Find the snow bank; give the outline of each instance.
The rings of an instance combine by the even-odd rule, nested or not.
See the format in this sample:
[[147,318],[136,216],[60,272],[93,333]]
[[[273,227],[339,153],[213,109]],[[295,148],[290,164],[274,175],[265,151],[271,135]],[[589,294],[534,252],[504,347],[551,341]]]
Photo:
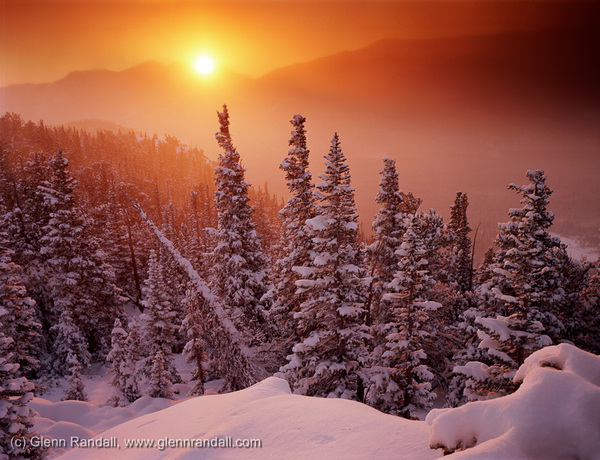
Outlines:
[[514,380],[523,383],[514,394],[492,400],[469,403],[459,408],[432,410],[425,420],[432,429],[430,445],[448,450],[466,450],[454,453],[451,458],[519,459],[526,458],[563,459],[567,458],[600,459],[600,357],[585,352],[567,344],[543,348],[531,355],[519,369]]
[[[116,437],[120,448],[90,449],[75,448],[63,455],[62,459],[142,458],[146,460],[162,458],[177,459],[222,458],[393,458],[428,459],[441,457],[441,452],[430,450],[428,444],[429,429],[425,423],[412,421],[384,414],[360,403],[346,400],[316,398],[291,394],[286,380],[271,377],[245,390],[227,394],[200,396],[180,403],[161,411],[136,418],[102,433],[98,438],[109,439]],[[210,440],[229,437],[233,440],[260,440],[263,447],[244,449],[201,447],[160,449],[158,444],[170,440]],[[154,441],[154,447],[126,448],[127,439]]]

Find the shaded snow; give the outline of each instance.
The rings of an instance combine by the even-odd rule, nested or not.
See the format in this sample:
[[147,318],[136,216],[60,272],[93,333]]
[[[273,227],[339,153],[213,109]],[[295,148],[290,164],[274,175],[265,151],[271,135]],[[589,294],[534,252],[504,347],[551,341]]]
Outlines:
[[[354,401],[308,397],[291,394],[286,380],[271,377],[247,389],[229,394],[201,396],[180,403],[164,410],[140,417],[113,428],[101,434],[105,438],[117,436],[121,449],[75,449],[65,454],[62,459],[142,458],[146,460],[163,458],[176,459],[225,458],[392,458],[428,459],[441,457],[441,452],[428,449],[429,428],[422,422],[415,422],[381,413],[374,409]],[[209,439],[230,436],[234,439],[261,439],[262,448],[240,450],[224,448],[188,448],[160,450],[156,448],[125,449],[124,439],[189,439],[194,438]]]
[[519,369],[514,380],[522,383],[518,390],[510,395],[492,400],[469,403],[459,408],[432,410],[425,420],[432,428],[430,444],[451,450],[470,447],[449,457],[454,458],[519,459],[523,458],[538,459],[598,459],[600,451],[600,357],[585,352],[567,344],[543,348],[531,355]]

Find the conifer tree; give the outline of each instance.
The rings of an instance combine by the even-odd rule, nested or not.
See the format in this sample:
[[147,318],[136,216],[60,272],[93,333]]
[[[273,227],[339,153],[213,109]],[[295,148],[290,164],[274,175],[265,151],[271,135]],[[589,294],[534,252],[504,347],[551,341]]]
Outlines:
[[151,378],[149,384],[149,396],[156,398],[160,398],[173,399],[173,394],[171,376],[171,372],[165,368],[165,362],[162,350],[158,349],[154,357],[153,362]]
[[199,298],[193,290],[189,290],[186,295],[184,301],[186,310],[186,314],[181,327],[184,330],[187,341],[184,348],[184,353],[188,362],[193,363],[195,367],[192,373],[191,381],[195,382],[189,392],[190,395],[203,395],[205,390],[204,385],[206,378],[204,367],[204,363],[206,362],[205,341],[202,336],[202,326],[200,312],[198,305]]
[[321,199],[314,218],[306,221],[313,233],[314,255],[310,267],[305,267],[298,272],[304,277],[297,282],[298,293],[304,296],[305,301],[301,304],[297,313],[299,342],[293,348],[293,354],[289,356],[290,362],[282,368],[297,393],[327,397],[336,397],[363,400],[362,388],[361,365],[367,354],[363,340],[369,336],[361,327],[364,321],[363,296],[361,290],[361,257],[357,240],[358,230],[356,209],[354,202],[354,189],[351,184],[349,168],[340,146],[338,135],[334,135],[329,153],[325,157],[326,171],[319,176],[324,181],[317,185]]
[[[35,301],[27,296],[27,292],[20,276],[20,267],[13,262],[14,252],[8,248],[8,242],[6,233],[0,231],[0,307],[3,312],[1,316],[2,330],[6,336],[12,339],[9,349],[12,354],[12,361],[20,365],[19,371],[22,375],[31,377],[35,374],[39,366],[39,360],[35,355],[36,346],[39,341],[41,325],[36,321]],[[0,214],[0,229],[4,224]],[[2,202],[0,197],[0,207]]]
[[[5,221],[7,233],[8,246],[14,251],[12,258],[15,263],[21,267],[20,273],[23,283],[27,288],[28,293],[36,302],[36,319],[41,323],[45,320],[52,308],[52,301],[48,286],[48,279],[51,273],[44,261],[44,257],[41,253],[43,230],[50,218],[50,211],[44,199],[44,192],[41,187],[49,177],[50,173],[48,159],[38,152],[34,152],[22,172],[20,180],[16,181],[16,175],[10,176],[8,193],[12,195],[12,205],[7,201],[7,211],[5,215]],[[46,337],[41,336],[37,342],[37,349],[41,353],[47,348]]]
[[13,362],[13,353],[9,350],[14,349],[12,337],[8,337],[2,332],[3,326],[3,316],[4,308],[0,305],[0,459],[27,458],[41,458],[41,451],[37,448],[32,447],[32,442],[26,442],[21,445],[13,442],[13,438],[20,438],[27,441],[36,434],[30,431],[34,424],[34,411],[27,405],[33,398],[34,385],[19,373],[19,363]]
[[[33,373],[37,368],[39,362],[32,355],[34,341],[40,327],[33,319],[33,307],[35,303],[28,297],[20,279],[17,266],[12,260],[12,252],[6,246],[7,242],[5,233],[0,230],[0,458],[39,458],[41,453],[28,442],[22,446],[16,445],[10,440],[14,437],[27,440],[33,435],[32,430],[34,412],[27,405],[33,398],[34,384],[27,380],[25,372]],[[0,214],[0,229],[5,226]],[[2,211],[2,200],[0,196],[0,211]]]
[[290,148],[288,154],[281,163],[280,167],[285,173],[286,184],[291,195],[287,203],[280,212],[282,220],[280,248],[282,257],[276,262],[274,270],[274,286],[265,297],[271,301],[271,313],[275,315],[284,334],[289,336],[293,334],[296,323],[293,317],[293,313],[304,300],[302,296],[297,295],[295,283],[299,278],[298,272],[294,271],[294,267],[310,267],[312,260],[312,250],[313,244],[311,234],[306,225],[306,221],[315,217],[315,191],[311,173],[308,169],[309,165],[309,151],[306,144],[305,118],[296,114],[290,122],[295,127],[289,142]]
[[375,363],[380,363],[381,354],[385,351],[386,333],[382,327],[390,321],[391,308],[385,295],[391,291],[389,285],[398,269],[400,258],[397,253],[402,243],[407,227],[407,217],[415,213],[420,205],[420,200],[415,198],[411,193],[405,194],[399,189],[398,176],[395,161],[384,157],[384,167],[380,171],[381,177],[376,202],[381,205],[372,225],[374,232],[374,241],[367,249],[367,258],[369,270],[369,284],[366,299],[366,325],[370,327],[372,338],[370,342],[371,350],[370,360]]
[[215,193],[215,204],[218,215],[218,226],[216,234],[217,245],[213,253],[214,274],[215,278],[214,286],[216,291],[229,311],[237,328],[244,333],[247,342],[256,342],[264,335],[266,322],[264,309],[260,302],[267,289],[268,283],[266,268],[266,261],[262,253],[260,242],[252,217],[252,210],[249,204],[248,185],[244,178],[245,170],[240,163],[240,157],[232,142],[229,129],[229,114],[225,105],[222,113],[218,113],[221,131],[215,135],[219,145],[223,151],[219,156],[219,163],[215,170],[215,182],[217,189]]
[[451,212],[450,221],[447,227],[447,235],[449,246],[447,253],[446,268],[449,282],[456,283],[461,292],[465,292],[471,290],[472,281],[471,268],[471,241],[467,234],[472,230],[469,226],[467,217],[468,199],[466,194],[458,190],[453,206],[451,206]]
[[67,371],[67,379],[68,387],[66,391],[63,400],[70,400],[87,401],[87,396],[81,376],[82,367],[75,352],[69,351],[66,359]]
[[431,391],[432,374],[425,362],[427,355],[424,350],[423,340],[427,335],[425,324],[429,318],[429,312],[438,309],[441,305],[429,299],[434,282],[428,272],[427,248],[425,234],[426,218],[422,215],[414,214],[406,218],[407,228],[401,246],[397,252],[400,259],[399,268],[389,286],[389,292],[384,296],[390,312],[388,322],[382,326],[386,338],[385,351],[374,358],[371,370],[371,384],[368,402],[383,411],[410,418],[415,417],[417,410],[429,408],[435,396]]
[[563,261],[569,259],[559,238],[551,236],[548,232],[554,217],[547,208],[552,189],[546,185],[546,177],[541,169],[526,172],[531,183],[521,186],[510,184],[508,188],[521,195],[523,207],[509,209],[510,222],[499,224],[500,231],[495,242],[498,249],[487,269],[490,277],[479,286],[476,292],[480,303],[480,309],[474,319],[477,329],[477,347],[487,352],[487,362],[460,363],[454,370],[467,378],[465,394],[468,398],[483,397],[490,393],[504,393],[513,391],[512,378],[517,369],[532,352],[553,342],[548,335],[560,336],[565,327],[560,320],[560,308],[565,292],[565,280],[563,276]]
[[384,168],[380,171],[381,177],[376,202],[382,206],[376,215],[372,226],[375,232],[373,244],[368,248],[368,258],[372,280],[368,301],[369,305],[367,324],[373,321],[385,320],[385,308],[380,308],[380,299],[387,291],[387,286],[398,269],[399,257],[396,252],[400,247],[406,229],[405,220],[407,214],[417,212],[410,200],[399,188],[398,177],[395,161],[389,158],[384,158]]
[[213,363],[217,374],[225,379],[221,392],[236,391],[244,388],[256,382],[257,370],[247,354],[243,353],[244,344],[238,331],[225,310],[218,297],[213,295],[209,287],[194,269],[189,261],[181,256],[181,254],[148,217],[137,203],[132,203],[134,207],[150,229],[158,239],[162,247],[170,253],[179,267],[184,271],[198,298],[199,313],[205,325],[206,341],[211,350],[215,351]]
[[[59,323],[68,315],[73,324],[81,330],[78,339],[82,341],[70,350],[75,352],[81,365],[86,366],[89,361],[88,352],[96,353],[103,358],[109,349],[108,339],[112,323],[122,307],[123,300],[114,284],[114,271],[104,260],[104,255],[90,230],[88,222],[76,203],[73,190],[77,182],[67,171],[68,162],[59,150],[51,160],[52,176],[44,190],[46,194],[45,198],[52,212],[50,221],[44,229],[45,233],[41,240],[43,245],[41,250],[52,273],[48,283],[53,301],[54,309],[49,320],[56,332],[64,326]],[[65,355],[58,357],[64,361],[56,367],[66,368]],[[56,343],[55,348],[63,347],[61,343]]]
[[200,197],[198,191],[192,191],[190,194],[190,200],[189,229],[190,229],[188,241],[186,245],[186,255],[196,270],[203,271],[208,265],[205,256],[208,250],[208,246],[206,238],[206,233],[204,229],[209,225],[203,217],[200,205]]
[[171,303],[165,294],[166,290],[163,269],[156,251],[151,250],[148,270],[149,274],[146,284],[144,305],[148,311],[140,317],[145,320],[144,335],[146,346],[146,357],[142,366],[146,375],[150,375],[157,352],[161,350],[161,357],[165,373],[169,373],[169,379],[174,383],[180,383],[181,379],[173,363],[173,347],[175,343],[175,335],[177,327],[174,323],[175,313]]
[[112,348],[107,357],[108,361],[112,362],[112,368],[109,372],[112,374],[110,382],[115,390],[112,400],[116,405],[125,405],[134,401],[141,396],[137,382],[136,361],[135,350],[128,341],[130,335],[122,327],[121,322],[117,317],[111,335],[111,340]]

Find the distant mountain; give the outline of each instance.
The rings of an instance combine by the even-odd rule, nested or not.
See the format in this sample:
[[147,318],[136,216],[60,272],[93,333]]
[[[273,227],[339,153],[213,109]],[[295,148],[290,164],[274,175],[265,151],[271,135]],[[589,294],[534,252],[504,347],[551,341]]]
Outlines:
[[348,51],[279,69],[255,79],[220,70],[220,74],[203,79],[181,64],[171,65],[148,62],[122,72],[97,70],[74,72],[57,82],[33,85],[16,85],[0,88],[0,111],[14,111],[29,119],[53,124],[86,119],[106,120],[141,131],[172,134],[187,142],[195,143],[209,154],[217,152],[214,134],[218,126],[215,112],[224,102],[230,106],[233,136],[243,158],[251,182],[262,183],[267,179],[276,193],[283,192],[283,177],[277,167],[287,150],[290,128],[288,121],[296,112],[306,116],[313,175],[322,171],[321,155],[326,154],[333,131],[338,131],[352,170],[360,211],[367,227],[376,209],[374,202],[382,156],[397,158],[402,187],[425,199],[424,207],[432,206],[445,214],[458,188],[469,194],[473,221],[485,221],[483,239],[487,244],[495,232],[495,222],[505,221],[508,207],[517,205],[515,196],[505,190],[508,183],[524,181],[526,169],[546,169],[549,184],[556,189],[552,207],[557,211],[556,232],[595,235],[600,227],[600,93],[600,41],[596,27],[572,29],[523,31],[496,35],[423,40],[386,39],[356,51]]

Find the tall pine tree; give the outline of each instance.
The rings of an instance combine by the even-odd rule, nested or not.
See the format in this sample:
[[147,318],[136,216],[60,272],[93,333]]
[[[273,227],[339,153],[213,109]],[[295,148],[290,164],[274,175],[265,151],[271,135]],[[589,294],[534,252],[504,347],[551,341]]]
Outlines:
[[364,320],[364,301],[361,286],[361,257],[357,240],[358,232],[357,217],[349,168],[340,146],[338,135],[334,135],[329,153],[325,157],[326,171],[319,177],[324,180],[317,185],[321,201],[318,206],[315,217],[306,221],[313,234],[314,254],[310,267],[298,267],[297,271],[304,278],[297,282],[298,294],[303,295],[305,300],[300,306],[297,313],[299,342],[293,348],[289,363],[282,368],[296,392],[301,394],[363,400],[363,381],[361,375],[361,365],[367,354],[363,341],[368,337],[362,327]]
[[399,259],[398,268],[384,298],[389,314],[387,323],[380,325],[385,337],[384,350],[382,354],[376,350],[371,369],[371,383],[368,402],[383,411],[413,419],[418,410],[430,408],[435,395],[431,391],[431,382],[433,375],[425,362],[427,355],[424,350],[424,340],[427,335],[426,324],[429,318],[429,312],[438,309],[441,305],[430,300],[434,281],[430,275],[426,243],[426,217],[421,214],[414,214],[406,218],[407,228],[401,246],[397,252]]
[[245,171],[240,162],[240,157],[232,142],[229,127],[229,114],[225,105],[219,114],[220,130],[216,135],[217,142],[224,152],[219,155],[219,163],[215,170],[215,181],[217,189],[215,193],[215,203],[218,216],[218,226],[216,234],[217,245],[213,253],[214,279],[214,288],[228,310],[237,328],[244,334],[247,341],[253,343],[264,337],[266,320],[264,308],[259,301],[267,290],[268,282],[265,259],[262,253],[260,241],[253,222],[248,193],[249,184],[244,179]]
[[303,297],[296,294],[295,282],[300,278],[294,267],[309,267],[312,262],[312,252],[313,244],[310,231],[307,227],[306,221],[315,217],[315,191],[311,173],[308,169],[309,165],[309,151],[306,144],[305,118],[296,114],[290,122],[295,128],[289,141],[290,148],[286,157],[280,164],[280,168],[286,173],[285,177],[288,189],[291,195],[287,203],[280,212],[283,221],[281,231],[281,258],[276,262],[274,272],[274,286],[266,296],[272,303],[271,309],[273,315],[277,317],[280,327],[285,335],[293,335],[296,323],[292,315],[303,301]]

